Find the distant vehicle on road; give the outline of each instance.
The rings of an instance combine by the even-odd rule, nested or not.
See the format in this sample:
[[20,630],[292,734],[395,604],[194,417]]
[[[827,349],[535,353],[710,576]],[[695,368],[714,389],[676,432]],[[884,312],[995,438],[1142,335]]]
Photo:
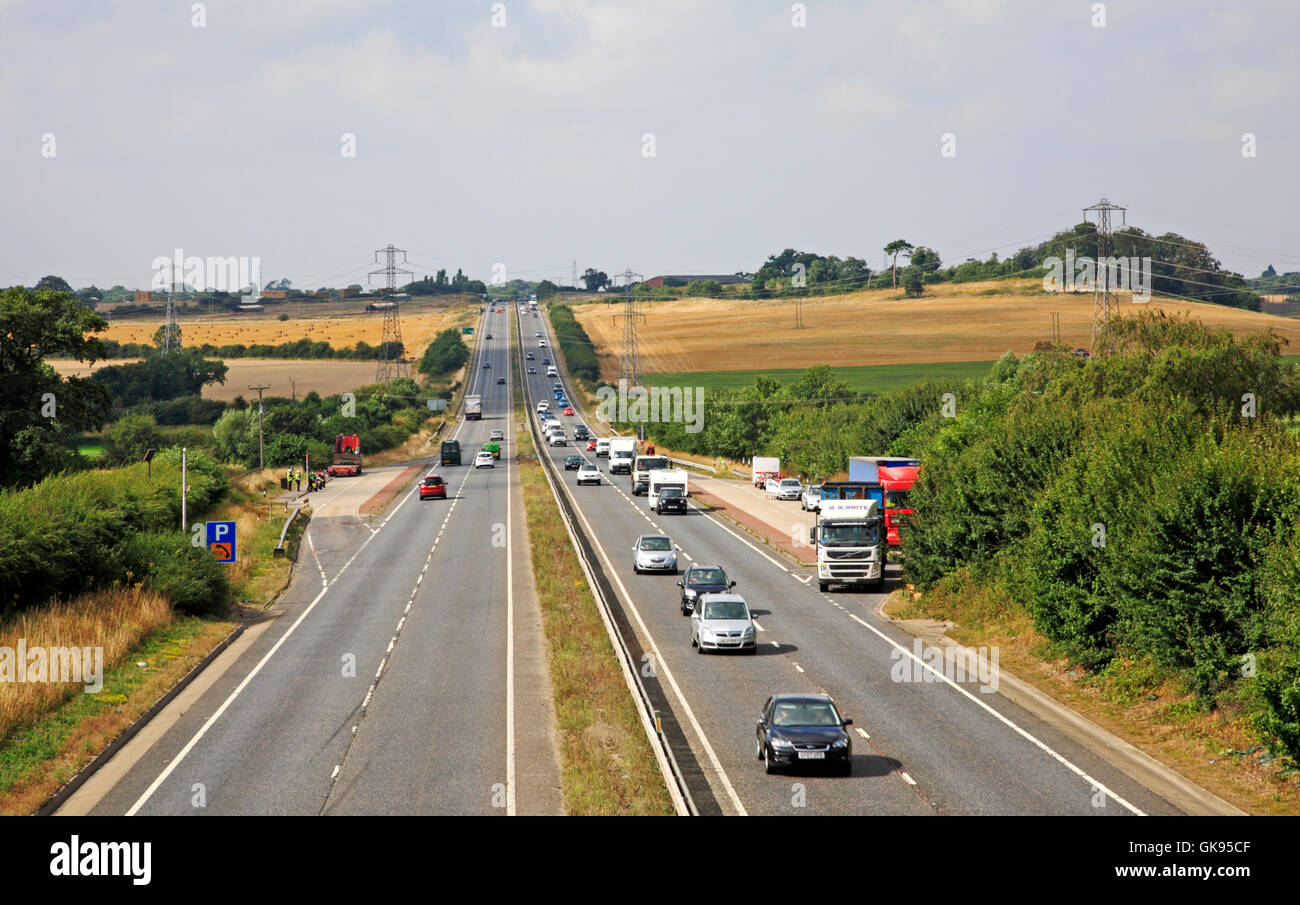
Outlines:
[[430,475],[423,478],[419,487],[419,499],[422,500],[437,498],[446,499],[446,486],[443,478],[437,475]]
[[681,590],[680,601],[682,615],[690,615],[700,595],[714,593],[726,593],[736,586],[736,582],[729,579],[725,571],[721,566],[714,564],[703,565],[697,564],[688,568],[682,579],[678,580],[677,585]]
[[501,385],[505,384],[506,381],[504,376],[499,376],[496,380],[496,384]]
[[838,500],[822,499],[816,525],[809,529],[809,542],[816,550],[819,591],[826,592],[832,583],[852,585],[870,584],[877,592],[883,587],[886,550],[881,522],[879,502],[874,499]]
[[537,372],[535,367],[530,366],[526,371],[530,374],[536,374]]
[[526,353],[526,360],[534,360],[534,354],[531,350]]
[[675,489],[679,490],[683,499],[682,504],[684,513],[685,498],[689,496],[689,474],[683,469],[666,468],[651,470],[648,489],[648,505],[652,508],[657,508],[660,495],[666,490]]
[[482,467],[495,467],[495,459],[490,451],[484,450],[476,454],[474,462],[475,469]]
[[488,361],[484,361],[482,365],[483,370],[484,369],[488,369],[491,367],[491,363]]
[[583,464],[578,470],[576,479],[576,483],[580,485],[589,483],[598,485],[602,483],[601,473],[595,465],[587,464]]
[[687,498],[683,490],[677,487],[666,487],[661,489],[655,499],[654,509],[659,516],[667,512],[674,512],[686,515],[687,509]]
[[777,694],[767,698],[756,726],[756,755],[764,762],[767,774],[775,773],[779,768],[800,765],[833,766],[843,775],[850,775],[852,768],[852,743],[846,727],[852,724],[852,720],[844,718],[828,695],[814,694]]
[[440,451],[440,465],[461,465],[461,448],[459,442],[455,439],[442,441]]
[[751,468],[753,485],[757,487],[763,487],[769,478],[780,479],[780,459],[776,457],[766,457],[756,456],[752,459]]
[[588,438],[587,443],[587,450],[593,452],[597,450],[598,441],[593,438]]
[[745,600],[737,594],[706,594],[699,597],[691,616],[692,644],[700,655],[709,650],[742,650],[750,654],[756,654],[755,626]]
[[577,424],[574,429],[574,435],[575,439],[582,440],[584,441],[589,439],[589,431],[585,424]]
[[575,415],[575,412],[572,406],[566,405],[563,411],[563,415],[571,417]]
[[608,457],[610,453],[609,454],[610,438],[598,438],[596,441],[596,445],[595,450],[597,457]]
[[549,403],[545,401],[541,401],[537,403],[536,408],[538,412],[545,412],[549,411],[550,407]]
[[616,437],[609,440],[610,474],[631,474],[635,454],[638,441],[635,437]]
[[481,395],[467,395],[465,398],[465,414],[466,420],[480,420],[482,416]]
[[578,470],[584,463],[583,457],[579,454],[572,454],[565,457],[564,464],[565,470]]
[[768,480],[766,485],[768,494],[779,500],[796,500],[800,498],[803,488],[798,478],[783,478],[778,481]]
[[801,504],[801,509],[805,511],[818,511],[821,498],[821,484],[810,484],[805,486],[800,496]]
[[503,429],[491,429],[489,436],[489,440],[494,441],[504,441],[505,438]]
[[484,445],[483,450],[491,454],[494,460],[500,458],[500,444],[496,442],[492,441]]
[[488,333],[484,335],[486,339],[492,339],[493,337],[491,333]]
[[643,535],[638,538],[633,550],[634,554],[634,572],[639,574],[645,571],[666,571],[676,575],[678,570],[676,553],[678,549],[667,535]]
[[338,434],[334,440],[332,461],[327,473],[331,476],[359,476],[362,472],[362,461],[359,436]]

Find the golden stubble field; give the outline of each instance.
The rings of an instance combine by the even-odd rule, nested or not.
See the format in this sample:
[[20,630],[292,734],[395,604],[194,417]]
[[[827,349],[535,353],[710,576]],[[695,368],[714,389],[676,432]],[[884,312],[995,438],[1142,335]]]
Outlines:
[[[325,304],[305,302],[301,307],[295,302],[267,303],[267,311],[254,314],[187,315],[180,318],[183,345],[188,346],[209,343],[216,345],[265,343],[275,345],[307,337],[313,341],[326,341],[336,348],[352,346],[361,340],[376,346],[382,340],[383,312],[363,312],[365,300],[350,300]],[[402,338],[410,356],[419,357],[440,329],[450,326],[470,325],[478,315],[478,306],[456,302],[430,302],[421,300],[404,303],[401,310]],[[141,318],[110,319],[110,327],[99,336],[125,343],[148,343],[164,320],[160,315]],[[285,322],[278,319],[281,312],[290,316]]]
[[[643,302],[637,309],[646,315],[637,332],[643,372],[674,372],[798,368],[822,363],[835,366],[995,360],[1009,350],[1021,355],[1030,351],[1038,341],[1051,338],[1051,312],[1060,312],[1061,340],[1068,345],[1088,347],[1093,313],[1093,295],[1045,294],[1036,280],[933,286],[919,299],[901,298],[901,290],[877,290],[802,300],[803,329],[794,329],[794,300],[735,300],[700,298]],[[1300,320],[1208,304],[1162,300],[1137,305],[1122,295],[1121,313],[1147,308],[1189,314],[1212,326],[1225,326],[1239,333],[1259,332],[1268,327],[1290,341],[1289,354],[1300,353]],[[621,304],[574,305],[574,313],[595,343],[603,377],[616,377],[622,344]]]
[[[303,305],[304,319],[296,320],[296,305],[291,304],[254,315],[220,315],[212,317],[181,317],[183,345],[281,343],[306,336],[314,341],[325,340],[336,348],[353,345],[360,339],[376,346],[382,339],[382,312],[349,315],[333,305],[333,312],[310,317],[311,305]],[[345,392],[374,381],[377,365],[375,361],[226,358],[228,371],[225,383],[204,387],[203,398],[231,401],[240,396],[254,400],[257,394],[248,387],[267,384],[266,396],[300,397],[313,390],[324,396]],[[413,366],[440,329],[472,325],[478,318],[478,305],[425,303],[403,306],[401,317],[402,337],[411,359],[410,376],[418,377]],[[149,342],[162,321],[156,317],[115,320],[101,336],[124,342]],[[86,376],[104,366],[125,363],[121,360],[97,362],[93,367],[74,361],[54,360],[49,363],[63,376]],[[291,314],[290,321],[278,321],[280,310]]]

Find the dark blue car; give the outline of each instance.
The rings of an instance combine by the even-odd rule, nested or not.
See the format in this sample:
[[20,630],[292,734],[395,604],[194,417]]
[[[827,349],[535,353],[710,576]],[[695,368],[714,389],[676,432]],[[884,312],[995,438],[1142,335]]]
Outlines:
[[756,726],[756,755],[764,762],[767,774],[782,768],[800,766],[826,767],[846,776],[852,771],[852,743],[847,728],[853,720],[844,719],[829,696],[820,694],[777,694],[768,698]]

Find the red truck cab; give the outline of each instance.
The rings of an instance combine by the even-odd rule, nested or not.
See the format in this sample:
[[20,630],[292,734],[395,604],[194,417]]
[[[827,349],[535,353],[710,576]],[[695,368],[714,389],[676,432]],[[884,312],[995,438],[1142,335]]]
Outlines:
[[361,455],[359,435],[344,435],[340,434],[335,437],[332,462],[328,470],[329,476],[359,476],[361,472]]

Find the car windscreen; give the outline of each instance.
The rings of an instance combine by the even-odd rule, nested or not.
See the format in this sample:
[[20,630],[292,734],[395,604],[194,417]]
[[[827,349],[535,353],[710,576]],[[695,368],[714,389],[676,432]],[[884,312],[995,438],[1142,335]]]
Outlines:
[[819,540],[822,546],[834,547],[872,546],[878,542],[878,524],[866,524],[859,522],[852,523],[823,523],[819,530]]
[[779,483],[783,487],[799,487],[800,485],[798,479],[784,479]]
[[681,498],[684,494],[680,487],[662,487],[659,491],[660,498]]
[[439,486],[443,484],[442,478],[437,477],[426,477],[423,481],[424,486]]
[[742,620],[747,618],[748,614],[746,605],[740,601],[711,601],[706,603],[703,615],[703,619],[736,620]]
[[778,726],[839,726],[842,721],[834,707],[829,702],[799,702],[777,702],[774,707],[772,724]]
[[640,549],[650,551],[667,551],[671,549],[671,544],[668,538],[664,537],[646,537],[641,540]]
[[720,569],[694,569],[690,571],[687,581],[689,585],[707,585],[718,586],[726,583],[726,577],[724,571]]

